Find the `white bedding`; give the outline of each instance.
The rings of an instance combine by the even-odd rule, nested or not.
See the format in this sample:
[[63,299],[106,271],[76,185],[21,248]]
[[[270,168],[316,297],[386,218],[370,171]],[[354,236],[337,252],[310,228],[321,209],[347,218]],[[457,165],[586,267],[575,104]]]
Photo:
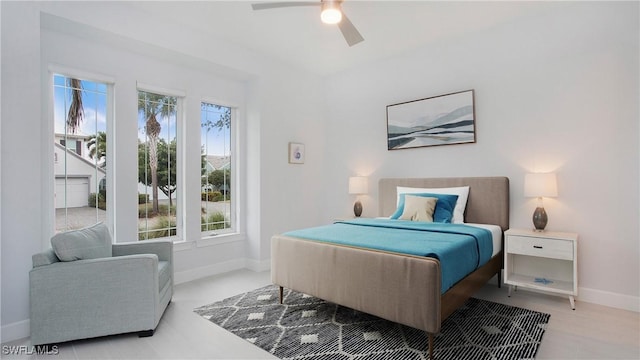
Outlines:
[[501,251],[502,247],[502,230],[500,226],[487,224],[482,224],[466,223],[463,225],[467,225],[482,228],[489,230],[492,234],[493,246],[493,252],[492,257]]

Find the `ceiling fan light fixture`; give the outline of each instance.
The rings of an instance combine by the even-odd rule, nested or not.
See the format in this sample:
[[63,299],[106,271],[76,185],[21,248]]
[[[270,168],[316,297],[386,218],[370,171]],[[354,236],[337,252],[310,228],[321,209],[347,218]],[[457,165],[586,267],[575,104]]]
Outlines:
[[321,21],[326,24],[335,24],[339,23],[342,19],[342,12],[340,8],[339,2],[335,1],[322,1]]

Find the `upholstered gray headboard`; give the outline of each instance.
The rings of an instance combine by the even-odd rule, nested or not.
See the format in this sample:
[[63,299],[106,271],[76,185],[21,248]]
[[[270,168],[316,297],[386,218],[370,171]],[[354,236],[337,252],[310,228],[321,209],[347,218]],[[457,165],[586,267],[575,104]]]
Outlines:
[[454,177],[450,178],[383,178],[379,180],[379,216],[390,216],[396,210],[397,202],[396,186],[426,188],[435,188],[469,186],[469,194],[465,214],[465,222],[472,223],[494,224],[499,226],[504,230],[509,229],[509,179],[505,177]]

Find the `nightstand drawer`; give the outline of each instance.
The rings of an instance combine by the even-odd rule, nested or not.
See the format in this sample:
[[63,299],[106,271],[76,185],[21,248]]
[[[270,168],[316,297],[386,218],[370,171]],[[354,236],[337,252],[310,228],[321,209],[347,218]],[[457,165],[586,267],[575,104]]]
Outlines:
[[507,250],[509,253],[534,256],[567,260],[573,260],[573,242],[568,240],[550,239],[522,236],[516,236],[512,235],[508,237],[507,246]]

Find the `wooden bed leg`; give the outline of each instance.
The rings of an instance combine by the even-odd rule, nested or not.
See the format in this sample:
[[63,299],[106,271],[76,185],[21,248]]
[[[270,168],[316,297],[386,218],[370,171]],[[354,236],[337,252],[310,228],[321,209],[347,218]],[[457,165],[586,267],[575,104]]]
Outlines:
[[430,360],[434,360],[433,354],[434,340],[434,336],[432,333],[428,333],[429,349],[429,358]]
[[281,286],[279,286],[279,300],[280,304],[283,304],[283,287]]

